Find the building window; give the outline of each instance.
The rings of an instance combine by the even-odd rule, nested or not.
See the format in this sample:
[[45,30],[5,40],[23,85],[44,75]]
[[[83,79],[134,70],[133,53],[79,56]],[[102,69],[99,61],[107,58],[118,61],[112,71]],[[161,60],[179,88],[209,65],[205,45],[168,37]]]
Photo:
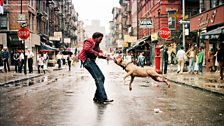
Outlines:
[[175,30],[176,28],[176,15],[175,17],[176,13],[176,10],[172,10],[168,11],[168,26],[171,30]]
[[1,15],[0,22],[0,30],[7,30],[7,15],[5,14],[6,15]]
[[211,5],[210,3],[211,7],[212,8],[213,8],[219,5],[219,4],[218,0],[212,0],[210,1]]

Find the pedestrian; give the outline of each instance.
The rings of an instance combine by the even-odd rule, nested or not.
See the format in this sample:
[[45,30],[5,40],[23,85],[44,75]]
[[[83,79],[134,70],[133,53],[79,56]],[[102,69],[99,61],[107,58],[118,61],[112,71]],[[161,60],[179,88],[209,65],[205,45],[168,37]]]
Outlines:
[[78,58],[83,62],[84,69],[85,68],[86,68],[90,74],[91,74],[95,81],[96,87],[95,95],[94,96],[93,101],[102,104],[104,104],[108,102],[113,102],[113,100],[109,100],[106,93],[104,86],[104,84],[105,78],[102,72],[98,66],[95,61],[97,57],[100,58],[106,59],[107,58],[103,55],[102,51],[99,46],[103,38],[103,34],[99,32],[95,32],[92,36],[92,38],[87,39],[84,41],[83,48],[79,54]]
[[194,65],[195,63],[194,68],[194,73],[195,71],[197,75],[198,74],[199,68],[198,61],[198,57],[199,51],[197,51],[195,55],[195,61]]
[[203,67],[204,55],[204,51],[203,53],[202,48],[199,48],[198,53],[199,51],[198,56],[198,63],[199,69],[199,73],[202,74]]
[[22,69],[25,62],[24,51],[25,50],[21,50],[20,52],[19,59],[19,65],[18,63],[19,67],[19,73],[22,73]]
[[145,61],[145,55],[144,57],[143,52],[141,52],[138,57],[137,61],[139,66],[144,67]]
[[175,64],[175,57],[176,55],[172,50],[171,55],[171,64]]
[[26,50],[28,51],[26,55],[27,55],[28,61],[28,63],[29,73],[33,73],[33,62],[34,54],[30,49]]
[[126,54],[125,61],[129,63],[132,62],[132,56],[130,52],[126,52]]
[[208,52],[208,64],[210,72],[214,72],[215,62],[215,60],[214,51],[212,47]]
[[168,62],[168,48],[165,47],[163,59],[164,59],[164,66],[163,73],[166,74],[167,74],[167,70]]
[[[7,47],[3,47],[2,58],[3,63],[4,67],[4,71],[6,72],[8,72],[6,71],[10,72],[9,60],[10,56],[9,51],[8,53]],[[8,69],[9,70],[7,70],[7,69]]]
[[70,72],[71,70],[71,63],[72,61],[70,53],[67,57],[67,61],[69,69]]
[[217,58],[217,54],[219,49],[217,47],[216,52],[214,56],[215,56],[215,71],[218,72],[219,72],[219,64]]
[[180,50],[178,50],[176,57],[177,55],[178,64],[178,68],[177,73],[183,73],[183,70],[186,57],[185,51],[182,49],[184,49],[182,46]]
[[37,59],[38,68],[38,72],[40,75],[40,69],[41,67],[45,75],[44,63],[44,59],[43,54],[39,54],[39,55]]
[[60,70],[61,66],[61,62],[62,56],[60,52],[58,52],[58,54],[56,56],[58,67]]
[[224,74],[223,76],[224,66],[224,43],[222,43],[221,42],[220,47],[217,53],[217,60],[219,64],[220,72],[220,79],[223,80]]
[[20,55],[19,50],[16,50],[13,55],[13,57],[15,68],[15,69],[16,74],[19,70],[19,57]]
[[194,72],[194,68],[195,58],[195,54],[194,45],[192,45],[190,49],[186,52],[187,57],[188,55],[189,63],[188,72],[193,74]]
[[48,66],[49,56],[47,52],[46,51],[43,55],[44,59],[44,64],[46,65],[46,69]]

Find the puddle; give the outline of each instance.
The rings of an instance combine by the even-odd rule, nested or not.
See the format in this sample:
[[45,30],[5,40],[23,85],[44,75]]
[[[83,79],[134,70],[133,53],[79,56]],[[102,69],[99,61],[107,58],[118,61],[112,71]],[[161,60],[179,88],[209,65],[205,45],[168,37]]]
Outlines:
[[204,87],[217,89],[218,90],[224,90],[224,85],[220,84],[214,84],[210,83],[207,83],[203,84]]

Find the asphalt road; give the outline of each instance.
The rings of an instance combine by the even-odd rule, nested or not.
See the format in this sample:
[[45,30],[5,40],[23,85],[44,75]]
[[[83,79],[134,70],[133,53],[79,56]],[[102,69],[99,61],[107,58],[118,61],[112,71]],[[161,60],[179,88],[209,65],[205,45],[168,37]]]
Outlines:
[[[107,105],[100,105],[93,102],[92,100],[95,90],[95,84],[89,73],[84,69],[77,66],[73,68],[71,72],[64,70],[58,71],[44,77],[37,78],[21,83],[10,85],[6,87],[0,87],[0,126],[215,126],[222,126],[224,123],[224,97],[205,92],[188,87],[172,84],[170,89],[165,84],[157,83],[150,79],[140,78],[136,78],[133,83],[133,90],[129,92],[127,83],[130,78],[128,78],[124,84],[123,77],[125,73],[123,69],[111,62],[108,64],[103,60],[99,60],[98,62],[106,78],[105,87],[109,98],[114,100],[114,102]],[[155,83],[161,86],[154,86]]]

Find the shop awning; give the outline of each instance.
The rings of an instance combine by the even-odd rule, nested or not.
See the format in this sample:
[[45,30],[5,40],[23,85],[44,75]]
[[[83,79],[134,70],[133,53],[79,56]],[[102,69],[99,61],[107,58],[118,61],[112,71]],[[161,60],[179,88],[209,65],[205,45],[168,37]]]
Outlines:
[[41,43],[40,50],[39,52],[51,52],[58,51],[58,49],[45,44],[46,43]]
[[219,37],[222,32],[223,29],[224,31],[224,26],[220,27],[215,29],[202,34],[201,37],[203,39],[219,39]]
[[151,36],[148,36],[144,37],[138,40],[135,45],[132,46],[127,49],[129,51],[136,49],[143,46],[143,45],[149,41]]

